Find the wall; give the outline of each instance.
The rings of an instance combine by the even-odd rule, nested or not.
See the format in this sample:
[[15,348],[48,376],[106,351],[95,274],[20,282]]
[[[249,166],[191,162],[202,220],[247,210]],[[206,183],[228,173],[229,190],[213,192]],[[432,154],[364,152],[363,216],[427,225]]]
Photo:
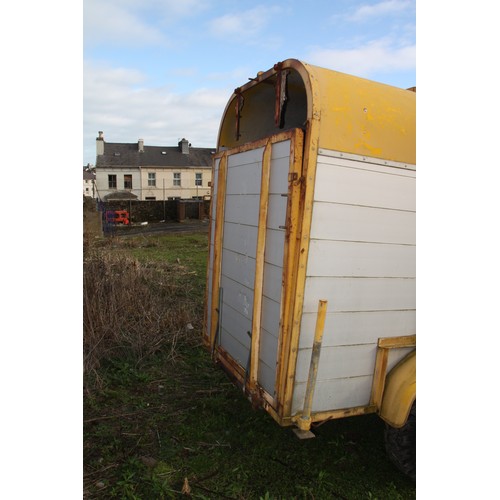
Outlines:
[[[184,198],[186,199],[198,196],[203,198],[210,195],[210,185],[212,172],[211,167],[203,167],[192,167],[188,169],[170,167],[167,169],[162,169],[151,167],[141,167],[141,182],[142,190],[140,198],[144,200],[148,197],[154,197],[158,200],[168,199],[174,197]],[[148,186],[148,173],[156,173],[156,187]],[[181,173],[181,186],[174,186],[174,173]],[[202,173],[202,185],[197,187],[195,184],[195,173]]]
[[[199,219],[198,203],[190,200],[151,201],[128,200],[122,201],[99,202],[99,211],[114,210],[128,210],[131,223],[151,222],[170,221],[175,221],[179,220],[179,214],[184,215],[183,219]],[[208,216],[210,204],[210,201],[205,200],[201,202],[203,206],[202,215]]]

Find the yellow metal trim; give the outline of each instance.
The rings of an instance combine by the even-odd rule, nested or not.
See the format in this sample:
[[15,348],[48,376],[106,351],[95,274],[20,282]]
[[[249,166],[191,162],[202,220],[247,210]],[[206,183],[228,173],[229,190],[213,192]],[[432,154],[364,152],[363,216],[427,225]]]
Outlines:
[[386,382],[387,363],[390,349],[414,347],[416,346],[416,335],[380,338],[379,337],[374,372],[370,403],[380,409]]
[[319,134],[319,143],[321,148],[412,164],[416,164],[416,94],[413,92],[335,71],[305,64],[309,71],[314,72],[319,82],[320,90],[322,125]]
[[256,387],[258,373],[262,311],[263,291],[266,240],[268,208],[269,204],[269,188],[272,146],[271,141],[268,141],[264,150],[262,161],[261,179],[260,200],[256,255],[254,286],[253,291],[254,295],[251,340],[251,351],[249,381],[249,390],[253,393]]
[[224,220],[225,197],[226,187],[227,165],[227,154],[223,153],[219,165],[217,193],[215,231],[214,244],[214,249],[212,273],[212,294],[211,313],[210,344],[213,350],[215,343],[215,337],[218,318],[216,310],[219,302],[219,292],[221,272],[222,247]]
[[374,373],[372,385],[372,391],[370,400],[370,404],[374,405],[379,408],[382,400],[382,396],[384,389],[387,368],[388,358],[389,353],[388,349],[377,349]]
[[404,425],[408,417],[412,405],[416,397],[416,352],[415,350],[410,353],[391,370],[387,377],[386,383],[379,415],[386,422],[393,427],[398,428]]
[[411,335],[407,336],[392,337],[382,338],[378,339],[378,347],[388,349],[397,348],[412,347],[416,347],[416,335]]
[[304,80],[308,96],[308,106],[311,111],[311,118],[307,125],[305,140],[302,177],[303,181],[301,185],[300,203],[298,209],[300,216],[299,240],[296,249],[296,263],[295,267],[296,285],[294,299],[289,351],[283,354],[289,358],[283,397],[283,418],[291,415],[297,357],[306,278],[306,271],[309,249],[309,242],[312,219],[312,212],[318,152],[318,135],[320,127],[320,110],[311,96],[318,94],[318,85],[313,75],[307,74],[308,78]]
[[208,250],[206,274],[205,297],[204,319],[203,323],[204,327],[203,336],[203,342],[206,346],[210,345],[211,325],[208,325],[208,311],[211,306],[208,302],[209,295],[210,259],[210,247],[212,239],[213,224],[212,215],[215,201],[214,197],[215,181],[214,183],[215,175],[215,169],[216,159],[214,156],[212,163],[212,181],[210,191],[209,225],[208,230]]
[[[321,114],[322,126],[318,131],[319,147],[327,149],[377,158],[414,165],[416,161],[416,93],[411,91],[305,63],[295,59],[288,59],[275,66],[284,71],[288,70],[295,71],[299,74],[305,86],[307,109],[295,111],[303,111],[308,122],[312,121],[316,112]],[[217,147],[225,146],[230,147],[237,145],[238,140],[234,136],[235,117],[234,112],[235,99],[240,95],[245,96],[257,103],[240,119],[250,121],[247,127],[247,135],[252,135],[253,139],[257,139],[260,132],[256,130],[258,122],[263,135],[271,135],[276,130],[274,122],[274,110],[275,102],[269,91],[269,85],[277,75],[279,69],[270,69],[244,85],[230,97],[223,114],[217,141]],[[310,82],[314,80],[317,84],[315,90],[311,89]],[[266,96],[265,101],[259,100],[257,95]],[[248,134],[248,127],[253,130]]]
[[289,360],[293,307],[296,286],[297,248],[299,243],[298,238],[300,226],[300,212],[302,175],[302,164],[304,141],[303,132],[299,129],[295,129],[291,141],[290,148],[291,162],[289,174],[287,211],[284,255],[283,260],[283,280],[281,325],[278,343],[278,361],[275,389],[277,404],[277,410],[281,414],[283,410],[283,401]]
[[[215,331],[217,323],[217,310],[219,299],[219,288],[221,267],[220,258],[222,249],[223,217],[224,210],[222,198],[219,198],[222,185],[225,199],[225,194],[228,158],[234,154],[266,147],[268,145],[290,140],[290,149],[289,190],[286,221],[286,229],[283,267],[282,308],[279,344],[289,345],[291,324],[292,304],[295,292],[295,281],[297,261],[298,234],[300,222],[300,210],[302,183],[301,174],[302,168],[303,132],[299,129],[292,129],[240,146],[217,153],[214,158],[225,158],[224,165],[219,164],[218,187],[214,247],[214,258],[211,307],[212,313],[210,344],[215,343]],[[252,371],[254,398],[260,398],[264,407],[269,408],[273,405],[273,412],[282,411],[279,403],[280,387],[284,387],[282,363],[288,364],[288,357],[283,355],[283,350],[279,347],[277,360],[276,399],[262,389],[257,382],[258,374],[255,365]],[[244,369],[238,365],[236,361],[226,361],[231,357],[218,345],[215,350],[216,359],[222,360],[226,370],[236,378],[241,385],[244,383]],[[266,246],[258,247],[264,255]],[[253,344],[251,352],[258,352]],[[255,355],[253,363],[258,363],[258,359]],[[271,157],[271,151],[269,147],[269,166]],[[258,226],[265,229],[265,224]],[[262,210],[259,216],[264,216]],[[220,173],[223,167],[225,172]],[[254,314],[258,307],[254,309]],[[221,225],[217,224],[219,220]],[[255,338],[259,337],[258,333]]]
[[309,430],[311,423],[311,413],[318,368],[325,322],[328,302],[325,300],[320,300],[318,304],[318,309],[313,346],[312,350],[310,366],[304,400],[304,405],[303,412],[297,422],[297,426],[302,430]]
[[[376,413],[377,409],[375,406],[369,405],[365,406],[361,406],[343,409],[320,412],[313,413],[311,416],[311,424],[317,423],[321,424],[329,420],[334,420],[343,418],[363,415]],[[299,427],[300,414],[297,414],[291,417],[282,418],[280,424],[286,426],[295,425]]]

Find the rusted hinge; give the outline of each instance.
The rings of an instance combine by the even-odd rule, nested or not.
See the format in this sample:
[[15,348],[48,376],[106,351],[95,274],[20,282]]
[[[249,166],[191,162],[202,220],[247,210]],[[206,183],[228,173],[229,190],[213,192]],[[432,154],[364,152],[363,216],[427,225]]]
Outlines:
[[288,178],[288,182],[289,184],[298,185],[304,181],[304,177],[299,175],[297,172],[292,172],[294,173],[289,173]]
[[284,126],[284,122],[285,110],[288,97],[287,92],[287,79],[289,72],[288,70],[283,70],[281,62],[274,65],[274,70],[277,71],[277,77],[275,85],[275,111],[274,118],[276,127],[283,128]]
[[240,131],[240,126],[241,112],[243,108],[244,104],[244,98],[241,92],[241,88],[237,88],[234,92],[236,96],[235,110],[236,116],[236,131],[235,129],[236,140],[239,140],[240,136],[241,136]]

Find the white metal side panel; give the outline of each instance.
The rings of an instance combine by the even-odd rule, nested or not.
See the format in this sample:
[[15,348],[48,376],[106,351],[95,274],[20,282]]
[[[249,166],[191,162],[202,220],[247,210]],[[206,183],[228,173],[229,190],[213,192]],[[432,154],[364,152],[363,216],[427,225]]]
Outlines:
[[[248,368],[251,340],[248,334],[252,329],[256,255],[263,148],[228,155],[228,161],[222,251],[221,280],[220,284],[222,300],[218,343],[244,368]],[[269,199],[264,266],[263,294],[259,362],[257,381],[269,394],[274,395],[279,329],[280,324],[285,225],[287,204],[288,176],[290,165],[290,139],[272,145],[269,187]]]
[[208,264],[208,283],[206,303],[207,303],[207,313],[206,332],[208,336],[210,335],[209,330],[211,323],[212,314],[210,305],[212,301],[213,266],[215,229],[216,219],[216,204],[218,188],[216,180],[217,180],[219,171],[220,158],[216,158],[214,161],[214,170],[213,181],[214,183],[211,202],[210,213],[211,226],[210,227],[209,255]]
[[220,318],[220,329],[218,343],[243,367],[247,367],[250,349],[250,340],[247,332],[251,329],[254,294],[256,240],[259,210],[260,188],[263,148],[252,150],[228,156],[228,160],[222,252],[221,277],[220,286],[222,296]]
[[284,246],[285,240],[285,231],[288,184],[288,175],[290,168],[290,139],[273,144],[271,156],[271,165],[269,185],[269,200],[267,224],[264,272],[262,317],[259,360],[258,382],[268,393],[274,396],[276,375],[278,342],[281,312],[281,302]]
[[[370,397],[378,338],[415,334],[416,276],[415,171],[379,164],[370,163],[354,158],[347,159],[319,155],[317,167],[309,250],[292,411],[297,412],[302,409],[311,356],[318,301],[327,300],[328,306],[312,411],[326,411],[368,405]],[[407,353],[407,348],[391,354],[391,367]]]

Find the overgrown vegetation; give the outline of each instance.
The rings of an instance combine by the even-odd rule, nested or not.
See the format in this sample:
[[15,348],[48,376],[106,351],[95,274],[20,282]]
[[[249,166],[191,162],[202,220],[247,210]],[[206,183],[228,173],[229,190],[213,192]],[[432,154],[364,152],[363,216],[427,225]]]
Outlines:
[[316,439],[301,441],[288,429],[279,427],[266,412],[253,409],[241,393],[212,362],[209,353],[200,345],[206,275],[207,235],[203,234],[124,237],[86,242],[84,256],[84,359],[85,363],[84,420],[84,499],[153,499],[176,498],[219,499],[406,499],[415,498],[415,485],[394,469],[385,455],[382,422],[374,415],[328,422],[316,428]]

